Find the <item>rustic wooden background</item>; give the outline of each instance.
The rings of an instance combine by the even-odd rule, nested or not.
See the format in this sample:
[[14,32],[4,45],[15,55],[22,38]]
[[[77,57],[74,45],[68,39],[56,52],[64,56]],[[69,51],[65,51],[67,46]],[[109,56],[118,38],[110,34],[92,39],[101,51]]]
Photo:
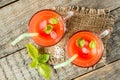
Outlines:
[[[110,9],[111,14],[114,16],[115,16],[115,21],[114,30],[109,41],[108,42],[106,58],[106,62],[107,64],[106,66],[103,64],[96,65],[96,68],[94,69],[79,68],[79,67],[72,65],[72,68],[71,65],[68,66],[63,69],[53,70],[52,68],[52,75],[51,80],[69,80],[74,79],[77,77],[79,77],[75,80],[119,80],[120,78],[119,73],[120,75],[120,66],[119,68],[120,62],[120,0],[0,0],[0,46],[0,80],[45,80],[38,74],[37,70],[31,69],[28,64],[29,64],[30,60],[29,56],[28,56],[24,45],[29,41],[31,41],[31,39],[24,40],[14,47],[9,44],[16,38],[16,37],[25,32],[27,32],[28,21],[35,12],[42,9],[55,6],[61,6],[78,5],[86,7],[95,8],[103,8]],[[77,74],[77,75],[75,74],[76,72]]]

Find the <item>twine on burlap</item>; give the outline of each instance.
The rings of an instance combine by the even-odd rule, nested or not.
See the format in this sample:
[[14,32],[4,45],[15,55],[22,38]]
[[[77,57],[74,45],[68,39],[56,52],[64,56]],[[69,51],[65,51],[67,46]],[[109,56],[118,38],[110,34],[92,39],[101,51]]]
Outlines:
[[[70,37],[71,36],[76,32],[80,30],[88,30],[94,32],[98,34],[108,28],[113,26],[114,22],[114,18],[111,14],[110,16],[110,12],[109,10],[99,9],[93,9],[84,7],[76,6],[71,6],[63,7],[57,6],[51,9],[55,10],[63,16],[67,15],[67,11],[68,12],[72,10],[76,11],[75,12],[74,16],[71,17],[66,23],[66,30],[65,35],[61,41],[55,45],[50,47],[45,48],[45,51],[49,53],[50,53],[50,57],[49,64],[53,65],[63,62],[68,58],[66,52],[66,46],[68,41]],[[104,49],[105,47],[103,57],[106,57],[106,46],[107,42],[110,37],[110,33],[109,35],[102,39],[104,44]]]

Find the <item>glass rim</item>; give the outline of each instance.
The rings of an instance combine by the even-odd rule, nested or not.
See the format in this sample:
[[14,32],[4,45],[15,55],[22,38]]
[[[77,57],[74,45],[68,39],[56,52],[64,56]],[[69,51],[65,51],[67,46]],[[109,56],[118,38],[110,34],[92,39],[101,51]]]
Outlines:
[[[49,47],[54,45],[60,42],[64,36],[66,27],[66,23],[62,15],[55,10],[49,9],[44,9],[40,10],[33,14],[30,19],[28,23],[28,28],[27,26],[28,30],[29,33],[29,31],[30,23],[33,17],[40,12],[45,11],[50,11],[54,12],[59,15],[61,19],[62,19],[64,23],[63,22],[64,28],[64,32],[60,40],[59,40],[53,44],[46,46],[48,45],[42,45],[35,41],[34,42],[41,46],[45,47]],[[32,39],[34,40],[33,37]]]
[[72,55],[68,53],[68,49],[69,45],[68,47],[69,41],[72,37],[73,36],[78,33],[81,32],[89,32],[93,34],[99,39],[102,44],[101,43],[102,48],[102,52],[100,57],[97,61],[96,60],[94,64],[87,66],[80,66],[80,65],[73,62],[72,61],[73,64],[82,68],[88,68],[93,66],[99,62],[102,58],[104,51],[104,47],[102,39],[97,35],[97,33],[87,30],[80,30],[76,32],[71,35],[67,43],[66,48],[67,56],[69,57],[73,56]]

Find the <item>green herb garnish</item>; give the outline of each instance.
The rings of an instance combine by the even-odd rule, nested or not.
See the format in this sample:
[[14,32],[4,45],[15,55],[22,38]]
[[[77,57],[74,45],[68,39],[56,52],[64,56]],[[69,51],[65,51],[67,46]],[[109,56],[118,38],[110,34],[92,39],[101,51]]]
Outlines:
[[38,61],[36,60],[34,60],[30,63],[30,67],[33,68],[34,68],[38,65]]
[[50,18],[49,22],[52,24],[58,24],[58,20],[55,18]]
[[89,47],[92,48],[96,48],[96,42],[92,40],[91,42],[90,40]]
[[44,63],[40,63],[38,67],[38,69],[39,73],[45,77],[47,79],[51,78],[50,77],[50,68],[46,63],[42,64]]
[[80,47],[84,47],[85,43],[85,40],[80,38],[79,37],[76,41],[77,46]]
[[49,24],[45,27],[45,29],[44,30],[46,34],[50,34],[52,32],[53,28],[53,26]]
[[49,59],[49,55],[47,54],[43,54],[38,57],[40,63],[46,63]]
[[50,68],[46,63],[49,59],[49,55],[45,53],[39,54],[38,50],[35,46],[31,44],[27,44],[26,47],[29,55],[32,59],[32,63],[31,61],[30,66],[32,68],[38,68],[39,73],[47,79],[51,78],[50,77]]

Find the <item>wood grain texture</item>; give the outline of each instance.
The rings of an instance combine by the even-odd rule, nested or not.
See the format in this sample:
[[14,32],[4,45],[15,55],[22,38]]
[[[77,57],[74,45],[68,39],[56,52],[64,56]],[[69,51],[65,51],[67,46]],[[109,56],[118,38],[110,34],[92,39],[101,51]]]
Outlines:
[[[24,49],[20,51],[15,53],[16,54],[13,54],[2,59],[0,59],[0,80],[46,80],[41,76],[40,76],[37,70],[38,69],[33,69],[29,67],[29,65],[31,61],[31,60],[28,55],[26,51],[26,49]],[[51,77],[52,75],[51,80],[58,80],[58,76],[52,68],[51,69],[51,74],[52,72]]]
[[117,61],[106,66],[97,70],[91,72],[87,74],[82,76],[83,77],[79,77],[73,80],[119,80],[120,78],[119,73],[120,75],[120,69],[119,64],[120,66],[120,60]]
[[107,46],[108,44],[107,48],[106,59],[106,63],[110,63],[116,60],[120,59],[120,8],[117,9],[111,12],[112,15],[115,16],[115,24],[113,28],[113,34],[112,32],[111,37],[108,41],[108,42]]
[[0,8],[1,8],[14,2],[19,1],[17,0],[0,0]]
[[[43,1],[45,0],[38,1],[40,0],[36,0],[30,1],[32,0],[23,1],[25,0],[21,0],[13,4],[9,5],[4,8],[0,9],[0,33],[1,31],[0,38],[0,42],[1,40],[0,47],[0,57],[2,57],[9,54],[13,53],[18,50],[24,47],[25,43],[29,42],[29,39],[25,40],[24,40],[18,44],[20,47],[21,48],[13,47],[9,44],[16,38],[16,37],[25,32],[27,32],[27,29],[29,20],[33,14],[37,11],[48,7],[50,8],[50,7],[63,5],[66,6],[71,5],[75,5],[79,4],[78,5],[91,7],[96,8],[104,8],[103,5],[108,2],[111,3],[108,1],[112,1],[110,0],[106,0],[100,3],[99,1],[92,0],[86,1],[84,4],[82,0],[79,1],[79,0],[74,1],[74,0],[69,1],[65,0],[67,1],[61,0],[55,0],[53,1],[49,0]],[[118,1],[114,2],[111,4],[112,8],[113,9],[117,7],[115,6],[118,6],[120,1],[118,0]],[[99,4],[101,5],[100,7],[97,5],[95,4]],[[90,6],[90,2],[91,4],[91,6]],[[107,5],[104,6],[107,7]],[[94,2],[94,5],[92,5],[93,4]],[[115,3],[117,2],[117,4]]]
[[[38,71],[29,67],[29,62],[30,64],[31,60],[28,55],[26,49],[24,49],[22,50],[4,58],[0,59],[0,80],[46,80],[41,76],[39,75]],[[92,68],[90,69],[85,68],[81,68],[71,64],[72,65],[69,65],[63,68],[59,69],[58,69],[55,71],[51,66],[51,79],[49,80],[69,80],[77,76],[82,75],[88,72],[93,70]],[[103,64],[98,64],[100,68],[101,66],[102,68]]]
[[[110,10],[112,10],[118,7],[120,7],[120,0],[79,0],[19,0],[19,1],[13,4],[12,4],[0,9],[0,33],[1,31],[0,38],[0,58],[3,58],[1,59],[0,60],[0,80],[8,80],[9,77],[9,80],[29,80],[44,80],[38,73],[36,70],[32,69],[30,69],[28,63],[29,65],[30,59],[26,54],[26,50],[22,49],[24,50],[18,51],[23,48],[24,48],[26,43],[31,42],[31,39],[27,39],[22,41],[15,46],[14,47],[10,45],[11,41],[13,41],[16,37],[25,32],[27,32],[27,28],[30,17],[37,11],[48,7],[59,6],[77,5],[95,8],[110,8]],[[113,14],[116,15],[117,19],[116,22],[114,29],[115,29],[110,40],[112,41],[109,41],[108,45],[109,45],[111,49],[112,50],[108,51],[107,58],[108,63],[115,61],[116,59],[120,59],[119,50],[118,50],[120,46],[119,45],[120,38],[119,37],[119,22],[120,18],[119,14],[120,10],[118,8],[118,11],[112,11]],[[69,80],[77,76],[85,74],[88,72],[94,70],[92,69],[89,70],[85,68],[80,68],[74,65],[69,65],[64,68],[58,69],[56,74],[54,70],[51,71],[53,71],[51,80]],[[96,69],[105,65],[101,64],[97,64],[96,67],[97,65]],[[9,54],[12,54],[8,56],[4,58],[3,57]],[[112,42],[114,41],[115,44],[113,46]],[[116,35],[117,37],[116,39],[115,37]],[[113,38],[114,36],[114,39],[116,40],[113,40]]]

